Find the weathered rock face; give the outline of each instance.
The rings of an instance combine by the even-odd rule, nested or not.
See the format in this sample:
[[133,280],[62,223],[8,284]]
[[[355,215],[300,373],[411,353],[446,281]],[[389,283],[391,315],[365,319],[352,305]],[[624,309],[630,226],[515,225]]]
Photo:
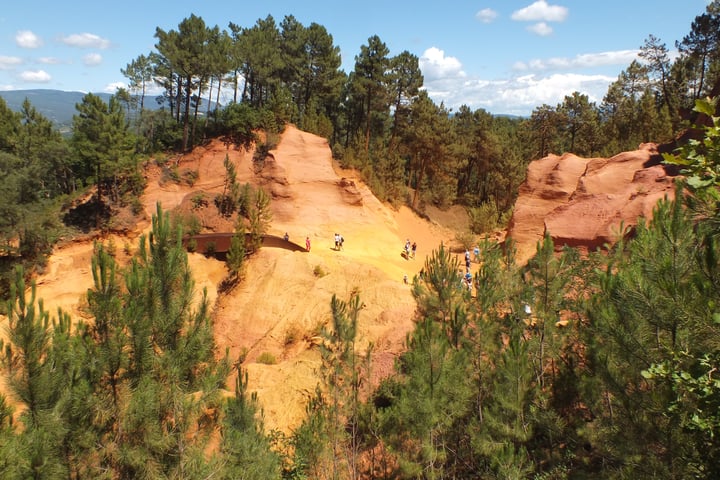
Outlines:
[[548,231],[558,249],[566,245],[590,251],[609,243],[613,243],[622,235],[621,228],[633,228],[641,217],[650,218],[657,202],[666,196],[671,199],[674,195],[674,175],[663,166],[655,144],[642,144],[638,150],[622,153],[610,158],[582,158],[572,154],[551,155],[531,163],[528,168],[527,178],[521,186],[507,233],[516,243],[518,262],[525,263],[535,253],[537,243]]

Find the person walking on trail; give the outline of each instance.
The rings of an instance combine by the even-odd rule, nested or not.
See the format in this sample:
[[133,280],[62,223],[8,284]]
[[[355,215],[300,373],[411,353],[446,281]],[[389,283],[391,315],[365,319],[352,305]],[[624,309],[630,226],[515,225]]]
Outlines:
[[336,251],[339,250],[340,244],[340,235],[337,233],[335,233],[334,236],[334,243],[335,247],[334,248]]
[[309,252],[311,248],[311,243],[309,237],[310,236],[306,236],[306,250]]
[[416,254],[417,246],[416,242],[413,241],[411,248],[411,254],[413,259],[414,259]]
[[471,261],[470,258],[470,254],[469,250],[466,249],[465,254],[465,259],[466,267],[469,271],[470,267],[470,263]]
[[286,232],[283,237],[283,238],[286,242],[289,241],[289,234]]
[[474,248],[473,252],[475,261],[476,263],[480,263],[480,251],[479,246],[476,245]]
[[407,239],[405,245],[404,249],[405,253],[405,258],[408,259],[410,254],[410,250],[411,244],[409,239]]
[[339,249],[342,250],[343,250],[344,238],[342,235],[339,235]]

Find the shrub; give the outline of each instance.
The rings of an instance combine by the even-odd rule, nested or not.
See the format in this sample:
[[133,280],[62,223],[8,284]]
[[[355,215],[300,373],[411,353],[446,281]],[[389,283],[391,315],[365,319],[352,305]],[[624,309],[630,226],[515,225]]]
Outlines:
[[208,203],[204,193],[199,192],[194,195],[191,199],[192,208],[194,209],[198,209],[203,207],[207,207]]
[[276,357],[272,354],[269,352],[263,352],[258,356],[257,361],[257,363],[259,363],[267,365],[273,365],[277,363]]
[[196,182],[199,177],[199,170],[193,170],[187,169],[182,172],[181,176],[182,182],[189,186],[193,186]]
[[466,232],[462,233],[458,233],[455,238],[455,239],[459,246],[463,251],[471,249],[475,245],[476,241],[475,240],[475,236],[470,232]]
[[488,202],[484,202],[479,207],[469,208],[467,210],[470,221],[470,230],[474,233],[482,233],[489,232],[497,228],[499,215],[494,203]]
[[284,335],[283,344],[287,346],[291,345],[297,342],[301,337],[301,329],[297,325],[293,324],[294,325],[289,326]]
[[138,216],[143,211],[144,207],[144,206],[141,200],[138,196],[133,196],[131,200],[130,201],[130,205],[131,211],[133,215]]

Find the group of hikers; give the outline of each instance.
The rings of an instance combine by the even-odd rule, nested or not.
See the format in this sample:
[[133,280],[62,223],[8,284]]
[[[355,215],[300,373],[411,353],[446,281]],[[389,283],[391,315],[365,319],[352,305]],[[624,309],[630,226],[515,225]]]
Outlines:
[[[306,250],[308,253],[310,251],[311,247],[311,242],[309,236],[306,236],[305,242]],[[287,242],[289,242],[289,233],[287,232],[285,232],[284,236],[283,234],[283,239]]]
[[[462,270],[460,270],[460,278],[461,276],[460,284],[461,288],[466,288],[472,292],[473,284],[473,278],[471,272],[471,255],[469,249],[466,249],[464,257],[465,259],[465,271],[464,276]],[[480,251],[478,246],[474,246],[473,253],[475,262],[480,263]]]
[[335,250],[338,251],[343,249],[344,240],[343,236],[335,232],[334,239]]
[[417,248],[417,244],[414,241],[411,243],[410,239],[407,239],[405,244],[404,249],[403,257],[407,260],[411,258],[415,258]]

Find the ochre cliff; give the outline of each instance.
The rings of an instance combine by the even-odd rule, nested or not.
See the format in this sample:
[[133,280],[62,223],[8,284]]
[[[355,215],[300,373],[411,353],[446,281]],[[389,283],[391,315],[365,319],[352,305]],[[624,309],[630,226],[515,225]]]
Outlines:
[[534,161],[529,165],[526,180],[521,186],[507,233],[516,243],[518,261],[524,264],[535,253],[537,243],[548,231],[558,249],[566,245],[590,251],[616,241],[623,231],[636,226],[639,217],[650,218],[657,202],[664,197],[673,198],[675,174],[664,165],[656,144],[643,144],[637,150],[621,153],[610,158],[582,158],[573,154],[553,155]]

